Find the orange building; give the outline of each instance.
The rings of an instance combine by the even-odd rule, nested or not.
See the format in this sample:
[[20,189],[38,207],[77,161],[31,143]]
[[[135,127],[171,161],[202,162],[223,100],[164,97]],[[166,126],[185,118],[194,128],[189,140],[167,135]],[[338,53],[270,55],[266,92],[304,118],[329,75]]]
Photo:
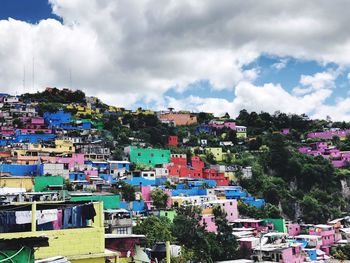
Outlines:
[[176,125],[187,125],[196,124],[197,122],[197,118],[194,114],[184,113],[176,113],[171,112],[167,113],[161,113],[159,117],[161,121],[169,122],[173,122]]

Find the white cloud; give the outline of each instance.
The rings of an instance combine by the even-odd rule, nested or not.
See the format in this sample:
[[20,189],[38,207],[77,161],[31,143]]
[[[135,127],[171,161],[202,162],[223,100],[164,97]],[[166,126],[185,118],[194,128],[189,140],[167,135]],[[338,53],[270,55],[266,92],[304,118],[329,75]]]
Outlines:
[[314,75],[303,75],[300,77],[300,81],[301,87],[295,87],[293,90],[293,94],[298,95],[304,95],[309,93],[315,91],[322,89],[334,89],[335,87],[335,81],[338,76],[340,72],[341,71],[338,70],[334,71],[328,71],[315,73]]
[[[0,21],[0,84],[4,92],[23,91],[22,79],[24,67],[26,71],[26,88],[32,91],[46,86],[69,87],[69,70],[72,74],[73,87],[85,90],[88,94],[101,96],[107,103],[130,106],[140,99],[148,102],[155,101],[160,105],[164,103],[163,94],[172,87],[181,92],[191,83],[204,79],[208,80],[216,90],[232,90],[237,96],[235,101],[226,103],[223,99],[201,99],[193,97],[189,98],[189,103],[217,111],[221,104],[232,112],[245,105],[251,109],[276,109],[288,111],[313,110],[311,106],[303,106],[308,103],[324,103],[324,97],[328,97],[335,80],[326,72],[310,76],[304,76],[301,80],[301,87],[292,94],[285,91],[281,86],[269,84],[259,87],[248,83],[256,78],[259,69],[243,70],[242,66],[252,62],[261,54],[315,60],[321,63],[334,62],[347,67],[350,63],[350,33],[347,29],[350,19],[347,12],[350,6],[350,2],[345,0],[313,2],[296,1],[264,1],[242,0],[238,1],[180,0],[175,1],[151,0],[146,1],[130,0],[50,0],[54,13],[63,18],[63,24],[51,19],[44,20],[35,25],[10,19]],[[33,56],[35,67],[35,84],[33,89],[31,77]],[[273,67],[280,69],[284,67],[287,61],[282,60]],[[185,103],[184,109],[193,106]]]
[[282,59],[278,62],[273,64],[272,65],[271,67],[277,70],[280,70],[286,67],[288,63],[288,59]]
[[324,104],[325,100],[331,96],[333,90],[327,89],[321,89],[313,91],[312,93],[301,96],[296,96],[288,92],[279,85],[276,85],[269,83],[262,86],[257,86],[244,81],[238,84],[235,90],[235,98],[231,101],[219,98],[203,98],[191,96],[188,98],[183,100],[179,100],[169,97],[166,98],[169,106],[173,107],[177,109],[186,108],[196,111],[207,111],[219,115],[223,114],[227,112],[232,116],[237,116],[241,109],[245,109],[249,111],[265,111],[271,113],[278,111],[289,113],[294,113],[301,114],[306,113],[312,115]]

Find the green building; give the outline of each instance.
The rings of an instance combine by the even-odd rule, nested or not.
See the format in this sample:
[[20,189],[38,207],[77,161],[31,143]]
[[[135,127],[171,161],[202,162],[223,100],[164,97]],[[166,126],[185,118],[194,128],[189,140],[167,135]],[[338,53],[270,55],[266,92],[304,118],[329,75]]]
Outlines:
[[34,191],[36,192],[40,192],[47,191],[49,186],[59,186],[63,187],[64,181],[63,177],[59,176],[38,176],[34,177]]
[[285,219],[281,218],[277,219],[267,218],[261,220],[266,224],[270,223],[274,225],[274,230],[278,232],[287,233],[287,229]]
[[17,238],[1,238],[0,243],[0,262],[8,262],[23,263],[21,262],[30,263],[35,263],[34,254],[34,248],[45,247],[49,247],[48,237],[41,236],[37,237],[36,235],[31,237]]
[[120,196],[118,195],[80,195],[72,192],[70,200],[73,201],[102,201],[104,209],[119,209],[120,207]]
[[130,161],[136,164],[140,164],[149,167],[153,167],[157,165],[169,163],[170,161],[170,150],[148,148],[126,147],[126,148],[125,152],[129,155],[130,159]]
[[175,210],[162,210],[159,212],[159,216],[162,217],[162,216],[167,217],[172,223],[177,214]]

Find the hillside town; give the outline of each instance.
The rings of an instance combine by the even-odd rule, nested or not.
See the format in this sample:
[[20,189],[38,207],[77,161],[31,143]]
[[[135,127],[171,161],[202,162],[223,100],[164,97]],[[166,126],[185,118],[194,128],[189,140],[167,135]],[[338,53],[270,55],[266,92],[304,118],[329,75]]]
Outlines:
[[334,259],[343,260],[350,259],[350,211],[349,207],[350,189],[350,123],[325,120],[311,120],[305,115],[289,115],[277,112],[273,115],[242,110],[238,116],[216,116],[207,112],[191,112],[171,108],[161,111],[140,108],[131,110],[105,104],[95,97],[89,97],[79,90],[47,88],[42,92],[20,95],[0,94],[0,262],[97,262],[252,262],[329,262]]

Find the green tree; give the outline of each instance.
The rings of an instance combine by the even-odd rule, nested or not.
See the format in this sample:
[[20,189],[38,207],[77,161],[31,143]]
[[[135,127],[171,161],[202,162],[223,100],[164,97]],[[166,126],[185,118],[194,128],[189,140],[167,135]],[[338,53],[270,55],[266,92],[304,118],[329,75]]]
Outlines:
[[124,182],[120,181],[119,181],[113,189],[112,191],[113,193],[121,195],[122,199],[123,199],[128,202],[134,201],[135,199],[135,190],[133,186]]
[[238,250],[238,241],[237,243],[235,236],[231,233],[233,233],[233,229],[231,225],[229,225],[227,220],[226,217],[227,216],[225,212],[219,207],[221,206],[218,206],[214,207],[213,212],[215,219],[215,223],[217,227],[217,232],[216,239],[218,244],[221,249],[220,250],[220,254],[215,256],[214,260],[230,260],[236,258]]
[[175,239],[174,238],[171,231],[171,223],[169,219],[165,217],[157,218],[159,217],[153,216],[149,216],[144,220],[133,228],[133,232],[136,234],[141,234],[146,236],[147,241],[147,245],[148,247],[152,247],[156,242],[161,242],[172,241]]
[[169,197],[169,195],[160,188],[156,188],[152,190],[151,194],[152,202],[153,200],[153,205],[158,209],[164,209],[166,208]]

